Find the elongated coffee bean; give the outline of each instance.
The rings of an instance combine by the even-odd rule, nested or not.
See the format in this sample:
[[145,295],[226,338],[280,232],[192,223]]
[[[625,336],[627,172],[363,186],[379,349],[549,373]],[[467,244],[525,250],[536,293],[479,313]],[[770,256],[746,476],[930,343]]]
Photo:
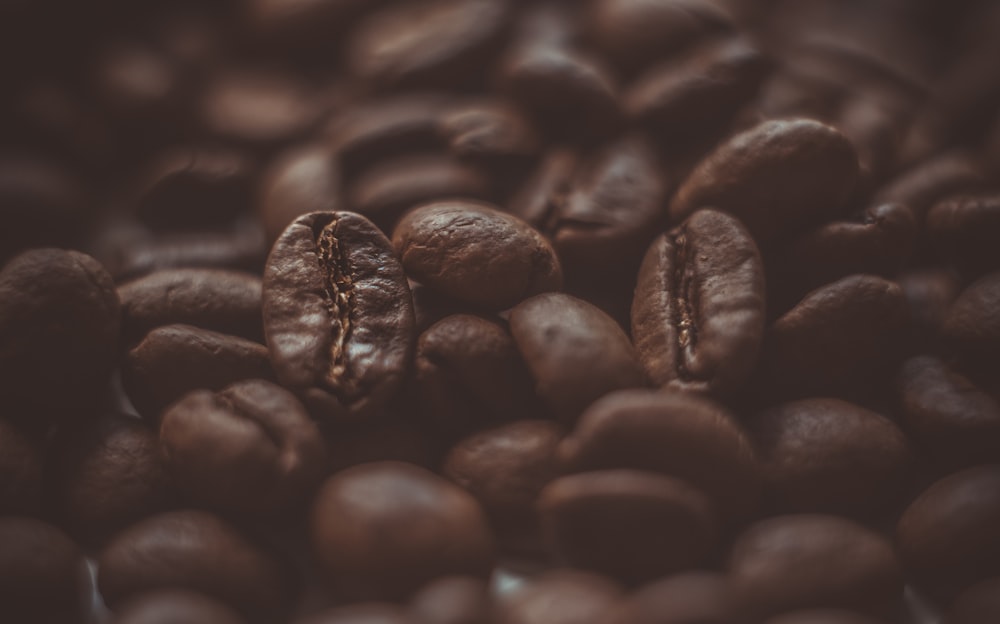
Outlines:
[[657,239],[650,248],[640,270],[632,312],[633,337],[644,366],[655,384],[725,393],[735,390],[745,379],[755,364],[762,339],[764,326],[764,275],[760,255],[749,233],[735,217],[713,210],[703,210],[695,213],[681,226]]
[[263,302],[264,330],[277,380],[298,394],[315,416],[338,419],[363,417],[386,403],[399,387],[413,350],[415,325],[412,301],[406,279],[387,238],[365,217],[351,212],[320,212],[302,216],[291,224],[274,245],[265,270]]

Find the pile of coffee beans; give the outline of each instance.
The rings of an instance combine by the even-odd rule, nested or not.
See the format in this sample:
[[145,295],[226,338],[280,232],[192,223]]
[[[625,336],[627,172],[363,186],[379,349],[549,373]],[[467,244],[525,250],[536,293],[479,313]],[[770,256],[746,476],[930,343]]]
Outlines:
[[25,624],[999,624],[1000,612],[1000,2],[973,0],[7,0],[0,7],[0,621]]

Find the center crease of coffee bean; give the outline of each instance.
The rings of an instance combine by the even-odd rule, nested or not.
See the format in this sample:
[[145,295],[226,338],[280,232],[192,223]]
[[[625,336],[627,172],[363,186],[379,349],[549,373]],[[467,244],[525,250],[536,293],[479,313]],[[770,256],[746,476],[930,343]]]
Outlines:
[[338,220],[334,219],[321,230],[316,239],[319,263],[325,274],[324,284],[327,308],[330,314],[332,334],[330,352],[331,371],[326,380],[333,390],[342,392],[350,396],[356,395],[358,391],[356,380],[352,380],[345,350],[345,345],[352,329],[351,316],[351,307],[353,296],[353,282],[350,269],[345,256],[341,251],[335,233]]
[[688,266],[687,258],[688,250],[688,242],[685,231],[681,230],[673,236],[675,255],[674,269],[672,277],[677,303],[674,311],[677,334],[678,348],[676,354],[678,375],[682,378],[687,379],[692,377],[686,363],[697,342],[697,329],[693,304],[693,272]]

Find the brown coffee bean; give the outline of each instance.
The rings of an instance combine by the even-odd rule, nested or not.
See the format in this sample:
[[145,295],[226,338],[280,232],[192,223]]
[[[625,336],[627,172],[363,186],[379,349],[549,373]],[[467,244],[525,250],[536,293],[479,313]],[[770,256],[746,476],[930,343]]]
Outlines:
[[190,393],[166,410],[162,416],[159,433],[168,469],[182,492],[199,503],[227,512],[251,515],[276,515],[304,501],[321,482],[326,470],[326,450],[319,429],[294,395],[267,381],[251,380],[234,384],[216,393],[201,390]]
[[994,368],[1000,367],[1000,284],[1000,272],[995,272],[981,278],[970,285],[962,292],[952,306],[945,321],[944,330],[945,338],[951,348],[969,363]]
[[941,334],[944,321],[951,306],[960,293],[962,285],[957,274],[950,270],[930,268],[905,271],[896,278],[906,297],[911,317],[912,339],[915,352],[942,352]]
[[108,606],[113,609],[135,597],[154,590],[177,589],[194,591],[219,600],[238,610],[251,621],[272,622],[289,607],[292,590],[292,581],[284,569],[273,557],[227,522],[209,513],[200,511],[176,511],[151,517],[134,525],[117,535],[100,553],[98,579],[100,592]]
[[392,399],[403,379],[411,357],[415,338],[412,301],[402,268],[394,256],[390,242],[368,219],[348,211],[304,215],[291,224],[273,246],[264,275],[264,328],[276,376],[282,384],[297,394],[316,417],[357,419],[377,411]]
[[858,614],[853,612],[835,609],[822,609],[816,610],[797,611],[767,620],[766,624],[882,624],[882,620],[877,620],[865,615]]
[[701,210],[692,215],[684,224],[657,239],[648,250],[639,274],[632,311],[632,331],[635,344],[647,372],[655,384],[725,394],[737,389],[750,373],[757,359],[764,330],[764,274],[759,252],[745,228],[732,216],[713,210]]
[[586,407],[602,396],[616,390],[644,386],[645,379],[635,351],[619,325],[612,319],[593,305],[565,294],[549,293],[530,298],[516,306],[510,313],[511,334],[535,381],[537,394],[559,420],[569,424],[575,421]]
[[70,419],[88,410],[104,398],[115,363],[120,330],[120,304],[111,277],[97,261],[83,253],[45,248],[24,252],[6,264],[0,272],[0,334],[3,338],[3,346],[0,350],[0,369],[5,373],[0,389],[0,399],[10,417],[33,427],[43,427],[55,421]]
[[540,148],[540,140],[535,130],[519,110],[499,100],[483,99],[459,103],[450,107],[437,121],[437,132],[451,154],[460,160],[479,163],[497,170],[514,167],[523,164],[536,155]]
[[969,152],[960,150],[955,150],[942,153],[923,162],[902,173],[879,190],[876,199],[878,203],[900,203],[913,209],[922,221],[932,207],[940,201],[956,195],[975,192],[987,187],[985,169],[976,156]]
[[343,207],[341,181],[332,150],[327,146],[311,144],[286,151],[274,159],[263,174],[258,190],[257,213],[269,242],[273,243],[296,218],[312,212],[335,211]]
[[477,310],[474,306],[455,300],[427,287],[410,280],[409,283],[413,300],[417,331],[422,334],[435,324],[452,315],[472,315],[478,313],[489,316],[488,312]]
[[557,569],[545,573],[531,580],[525,585],[500,598],[495,615],[497,624],[584,624],[603,621],[612,608],[623,596],[622,588],[610,579],[599,575],[570,569]]
[[1000,269],[1000,256],[994,246],[1000,234],[1000,195],[987,195],[963,196],[940,202],[928,212],[926,225],[928,238],[940,257],[970,275],[979,275]]
[[375,603],[363,603],[329,610],[317,615],[300,620],[296,620],[296,624],[419,624],[407,615],[405,611],[394,605]]
[[743,221],[757,242],[762,246],[808,227],[837,217],[859,178],[857,157],[850,142],[834,128],[806,119],[765,121],[729,139],[703,160],[689,176],[674,197],[669,208],[670,218],[675,222],[681,221],[699,208],[712,207],[732,213]]
[[526,298],[543,292],[559,290],[562,284],[561,267],[549,243],[535,230],[526,223],[487,204],[464,201],[450,201],[429,204],[416,208],[405,215],[394,231],[393,244],[407,274],[415,280],[450,297],[489,309],[499,310],[509,308]]
[[421,0],[414,3],[392,6],[362,21],[352,35],[348,45],[348,63],[353,74],[379,89],[462,86],[467,80],[474,79],[480,67],[487,62],[501,44],[509,17],[509,7],[505,2],[494,0]]
[[552,482],[542,492],[538,502],[544,536],[550,551],[572,566],[598,571],[629,582],[639,582],[691,568],[703,564],[717,543],[717,522],[712,504],[704,494],[684,481],[648,472],[629,470],[605,470],[562,477]]
[[891,614],[901,599],[903,584],[901,574],[890,544],[879,535],[849,520],[827,515],[804,514],[773,517],[750,526],[735,540],[729,557],[728,572],[741,605],[750,617],[763,618],[798,609],[827,608],[843,608],[876,614]]
[[836,399],[809,399],[779,405],[755,415],[747,424],[759,454],[763,475],[765,504],[771,510],[781,513],[812,512],[829,513],[867,519],[892,510],[900,503],[915,462],[915,456],[905,435],[889,419],[856,405]]
[[259,378],[269,379],[274,377],[266,346],[231,335],[223,334],[186,325],[166,325],[150,331],[140,343],[128,352],[122,364],[122,378],[127,395],[141,415],[157,421],[165,408],[192,390],[200,389],[219,390],[236,381]]
[[609,624],[743,624],[747,621],[738,605],[730,582],[724,575],[706,572],[690,572],[670,577],[645,585],[632,594],[614,611],[614,615],[608,620]]
[[122,324],[126,341],[132,344],[157,327],[174,324],[185,324],[239,336],[252,340],[261,341],[263,337],[261,322],[261,280],[255,276],[240,272],[210,269],[173,269],[155,272],[127,283],[119,287],[118,294],[122,304]]
[[167,589],[142,594],[130,599],[115,611],[114,624],[170,624],[181,622],[188,624],[245,624],[246,620],[227,605],[207,596],[198,593],[182,590],[173,590]]
[[252,0],[245,5],[246,23],[252,33],[265,41],[285,47],[300,50],[312,50],[316,48],[323,48],[332,33],[340,33],[369,3],[363,0]]
[[474,499],[460,488],[417,466],[396,462],[379,462],[357,466],[335,474],[323,485],[315,500],[311,521],[313,548],[335,592],[354,599],[403,597],[438,576],[461,574],[486,577],[494,562],[494,543],[483,513]]
[[422,624],[483,624],[491,621],[492,601],[487,584],[482,580],[474,577],[452,576],[433,581],[419,590],[410,601],[409,611],[413,618]]
[[40,511],[42,492],[42,479],[43,459],[40,444],[6,420],[0,420],[0,515],[35,515]]
[[994,578],[977,584],[962,593],[952,606],[945,619],[946,624],[986,624],[1000,620],[1000,578]]
[[85,605],[85,594],[89,589],[85,562],[81,551],[67,536],[55,527],[40,521],[12,516],[0,517],[0,601],[6,621],[28,624],[78,624],[84,621]]
[[897,552],[908,578],[921,590],[932,596],[950,600],[975,583],[1000,574],[1000,464],[987,464],[955,473],[934,483],[915,500],[900,518],[896,533]]
[[60,432],[50,453],[48,496],[58,516],[71,533],[86,544],[99,545],[119,531],[148,516],[174,508],[178,501],[155,431],[145,423],[135,418],[118,414],[104,417],[94,426],[87,428],[75,427]]

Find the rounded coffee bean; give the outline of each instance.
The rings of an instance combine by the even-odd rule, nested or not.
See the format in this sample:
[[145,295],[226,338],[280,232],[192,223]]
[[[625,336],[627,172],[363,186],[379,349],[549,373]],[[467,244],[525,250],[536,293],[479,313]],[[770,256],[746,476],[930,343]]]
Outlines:
[[945,319],[952,304],[961,292],[961,283],[957,274],[950,270],[931,268],[910,270],[898,275],[897,281],[902,289],[910,310],[912,334],[916,352],[941,352],[941,334]]
[[393,242],[407,275],[415,280],[448,296],[471,304],[497,310],[509,308],[526,298],[543,292],[559,290],[562,284],[562,271],[553,249],[543,237],[526,223],[487,204],[467,201],[450,201],[424,205],[407,213],[395,228]]
[[116,610],[113,624],[175,624],[181,622],[185,624],[245,624],[246,620],[227,605],[207,596],[190,591],[165,589],[141,594],[129,600]]
[[542,492],[538,502],[544,536],[551,551],[571,566],[598,571],[629,582],[639,582],[698,566],[703,563],[716,545],[717,522],[711,501],[701,492],[683,481],[649,472],[630,470],[605,470],[562,477],[550,483]]
[[669,209],[670,219],[679,222],[700,208],[711,207],[731,213],[743,221],[757,242],[762,246],[807,227],[836,217],[853,190],[859,174],[858,160],[851,143],[835,129],[813,120],[798,119],[768,121],[734,136],[718,147],[697,166],[674,196]]
[[573,431],[560,445],[558,452],[563,469],[574,472],[626,468],[656,472],[686,480],[699,488],[712,499],[724,521],[749,519],[757,507],[760,490],[760,470],[751,442],[733,416],[722,406],[692,394],[656,392],[651,390],[625,390],[610,394],[593,403],[583,414]]
[[586,407],[602,396],[616,390],[644,386],[645,378],[635,350],[619,325],[602,311],[587,302],[565,294],[551,293],[536,296],[519,304],[510,313],[511,333],[536,383],[536,392],[559,419],[567,423],[575,421]]
[[219,600],[238,610],[250,620],[265,622],[274,621],[289,606],[292,590],[290,576],[275,559],[227,522],[210,513],[199,511],[176,511],[150,517],[119,533],[101,552],[98,561],[98,583],[101,594],[112,611],[136,596],[160,589],[177,589],[194,591]]
[[350,211],[307,214],[291,224],[274,245],[264,273],[263,312],[264,328],[276,377],[282,384],[297,394],[316,417],[357,420],[387,404],[399,388],[414,350],[414,313],[408,284],[388,239],[367,219]]
[[935,205],[927,215],[927,234],[931,243],[941,257],[972,276],[1000,269],[1000,257],[994,244],[1000,235],[1000,194],[965,196],[944,201]]
[[821,512],[869,519],[898,505],[907,485],[916,458],[905,435],[889,419],[856,405],[836,399],[808,399],[775,406],[754,416],[747,424],[757,448],[763,473],[765,506],[776,512]]
[[236,381],[258,378],[271,379],[273,375],[267,349],[264,345],[238,337],[184,325],[166,325],[150,331],[140,343],[128,352],[122,364],[123,383],[128,397],[142,416],[158,420],[163,409],[189,392],[198,389],[218,390]]
[[502,539],[509,538],[516,547],[519,540],[526,539],[530,543],[537,528],[535,503],[541,490],[558,475],[554,450],[564,434],[563,428],[556,423],[540,420],[519,420],[508,424],[478,432],[458,442],[449,452],[443,464],[442,473],[467,490],[480,502]]
[[632,310],[632,335],[645,369],[655,385],[725,394],[737,390],[749,375],[756,363],[764,331],[765,297],[763,265],[757,247],[743,225],[730,215],[712,210],[697,211],[680,226],[656,239],[647,252],[639,273]]
[[147,516],[170,509],[178,502],[155,431],[142,421],[129,416],[113,415],[101,419],[96,425],[85,430],[74,428],[61,431],[55,442],[50,467],[50,495],[57,513],[73,535],[89,544],[100,544],[119,531]]
[[258,341],[262,339],[261,316],[261,279],[246,273],[215,269],[170,269],[153,273],[120,286],[118,292],[122,305],[123,332],[128,342],[138,341],[155,327],[174,324],[184,324],[235,335]]
[[290,150],[276,157],[264,172],[258,190],[257,212],[266,234],[267,240],[273,243],[293,220],[309,213],[334,211],[342,208],[342,185],[334,154],[330,148],[324,145],[309,145]]
[[487,584],[482,579],[463,576],[452,576],[433,581],[419,590],[410,601],[409,612],[420,624],[481,624],[491,621],[492,601]]
[[436,577],[453,574],[488,575],[494,562],[494,543],[484,515],[474,498],[458,487],[417,466],[398,462],[377,462],[357,466],[337,473],[325,482],[315,500],[311,522],[312,546],[335,592],[354,599],[377,598],[402,598]]
[[328,42],[331,32],[338,33],[360,13],[368,3],[364,0],[252,0],[244,4],[248,27],[257,36],[268,42],[297,49],[312,50]]
[[873,614],[892,613],[902,597],[903,581],[891,545],[878,534],[852,521],[834,516],[803,514],[772,517],[750,526],[734,541],[728,563],[728,572],[742,607],[750,617],[763,618],[798,609],[827,608],[845,608]]
[[1000,576],[977,584],[962,593],[951,607],[944,621],[947,624],[988,624],[992,622],[1000,621]]
[[318,427],[295,396],[278,386],[263,380],[250,380],[234,384],[216,393],[201,390],[190,393],[166,410],[161,418],[160,435],[167,466],[179,489],[198,503],[227,512],[246,514],[276,515],[305,500],[326,474],[326,449]]
[[786,614],[767,620],[766,624],[882,624],[883,620],[877,620],[869,616],[843,610],[829,609],[798,611]]
[[616,608],[612,617],[608,619],[609,624],[746,624],[744,615],[735,598],[731,583],[724,575],[706,572],[690,572],[659,580],[639,588]]
[[40,511],[42,491],[42,481],[43,459],[41,445],[11,422],[0,420],[0,515],[33,515]]
[[22,253],[6,264],[0,272],[0,336],[4,337],[0,358],[0,370],[4,370],[4,379],[0,389],[0,398],[12,418],[37,427],[68,418],[96,404],[105,396],[111,374],[116,362],[121,319],[120,304],[111,277],[97,261],[82,253],[52,249],[36,249]]
[[896,533],[897,551],[909,579],[921,590],[932,596],[950,600],[963,590],[980,581],[1000,574],[1000,464],[989,464],[963,470],[935,482],[914,501],[900,518]]
[[531,125],[516,108],[499,100],[484,99],[458,103],[442,114],[436,124],[437,133],[447,147],[449,153],[461,160],[477,163],[500,170],[516,168],[534,156],[540,148],[539,138]]
[[402,609],[394,605],[375,603],[364,603],[335,608],[314,616],[295,621],[295,624],[424,624],[414,620]]
[[0,517],[0,607],[6,620],[26,624],[77,624],[84,621],[86,595],[89,591],[86,567],[82,552],[68,537],[55,527],[40,521],[13,516]]
[[497,624],[584,624],[592,622],[602,622],[614,606],[623,596],[622,588],[610,579],[599,575],[570,569],[557,569],[545,573],[529,581],[521,587],[499,598],[495,616]]
[[996,272],[979,279],[966,288],[952,305],[943,328],[945,338],[951,348],[972,365],[982,365],[992,369],[1000,366],[1000,299],[1000,272]]
[[921,219],[940,201],[956,195],[984,190],[987,186],[987,176],[983,166],[975,155],[965,150],[955,150],[941,153],[904,172],[885,185],[877,194],[876,201],[883,203],[892,202],[909,206]]

